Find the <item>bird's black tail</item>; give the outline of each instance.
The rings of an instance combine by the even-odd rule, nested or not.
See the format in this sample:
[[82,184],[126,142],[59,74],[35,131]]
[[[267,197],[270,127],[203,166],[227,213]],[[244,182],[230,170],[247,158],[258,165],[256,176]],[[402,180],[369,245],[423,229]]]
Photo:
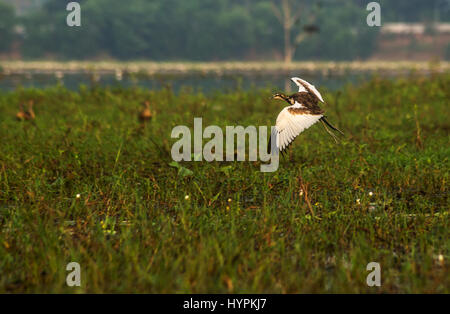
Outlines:
[[326,125],[327,125],[332,129],[338,132],[342,135],[344,135],[344,133],[340,130],[335,127],[331,124],[329,123],[325,116],[324,116],[319,119],[326,123]]

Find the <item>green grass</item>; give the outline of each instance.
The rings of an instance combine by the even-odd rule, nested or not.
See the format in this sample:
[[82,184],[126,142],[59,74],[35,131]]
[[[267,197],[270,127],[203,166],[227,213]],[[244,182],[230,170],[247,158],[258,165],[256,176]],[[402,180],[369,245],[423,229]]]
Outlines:
[[[270,125],[284,104],[268,101],[271,90],[227,91],[205,95],[187,88],[174,95],[169,88],[159,91],[113,88],[109,89],[81,87],[76,93],[59,86],[44,90],[26,89],[0,95],[0,292],[53,292],[244,293],[356,293],[365,292],[413,293],[450,292],[449,249],[449,171],[450,167],[449,120],[450,74],[390,81],[377,78],[360,86],[349,86],[335,93],[324,91],[325,108],[330,121],[346,132],[345,140],[336,145],[318,123],[297,138],[289,156],[282,159],[277,173],[260,173],[259,162],[182,162],[182,166],[192,171],[179,174],[177,168],[170,166],[171,129],[182,123],[193,128],[193,117],[203,117],[203,125]],[[36,122],[14,120],[18,102],[35,99]],[[82,286],[74,289],[66,286],[66,265],[73,260],[81,264]],[[143,127],[136,120],[140,102],[149,99],[156,114],[152,122]],[[381,287],[368,287],[366,265],[373,261],[381,264]],[[300,193],[300,182],[307,190],[308,199]],[[315,215],[310,215],[309,200]]]

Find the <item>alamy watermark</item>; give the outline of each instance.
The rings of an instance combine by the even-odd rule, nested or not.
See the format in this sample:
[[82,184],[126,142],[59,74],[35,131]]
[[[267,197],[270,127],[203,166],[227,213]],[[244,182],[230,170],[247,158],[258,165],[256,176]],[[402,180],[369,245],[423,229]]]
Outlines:
[[[81,7],[79,2],[74,1],[67,4],[66,10],[71,12],[67,15],[66,22],[69,27],[77,26],[81,26]],[[381,5],[377,2],[374,1],[367,4],[366,10],[371,11],[368,15],[366,21],[368,26],[372,27],[375,26],[381,26]],[[442,0],[441,5],[446,7],[447,11],[450,5],[448,0]]]
[[70,271],[66,278],[66,284],[70,287],[78,286],[79,288],[81,285],[81,271],[80,264],[76,262],[69,262],[66,267],[66,271]]
[[366,269],[368,271],[372,271],[367,275],[366,279],[366,282],[369,287],[377,286],[381,286],[381,268],[379,263],[375,262],[371,262],[367,264]]
[[[273,172],[277,170],[279,165],[279,154],[276,145],[276,134],[275,127],[272,126],[270,134],[271,138],[271,142],[270,153],[268,147],[268,134],[266,126],[259,126],[258,129],[254,126],[226,126],[225,133],[226,150],[224,152],[224,135],[222,129],[218,126],[212,125],[207,127],[203,130],[202,118],[194,118],[193,151],[192,148],[192,137],[191,130],[186,126],[180,125],[173,128],[171,134],[171,138],[181,138],[173,144],[171,151],[171,156],[174,161],[200,161],[204,160],[208,162],[217,161],[246,161],[246,138],[248,138],[249,147],[248,152],[248,161],[257,161],[259,156],[259,160],[263,162],[269,162],[266,164],[261,164],[260,168],[261,172]],[[203,147],[203,139],[211,139],[206,143]],[[234,143],[237,138],[237,144]]]
[[66,10],[71,12],[67,15],[66,22],[69,27],[77,26],[81,26],[81,7],[79,3],[77,2],[71,2],[67,4],[66,9]]
[[368,15],[366,20],[367,24],[367,25],[371,27],[376,26],[380,27],[381,25],[381,7],[379,3],[377,2],[371,2],[367,4],[366,10],[371,11]]

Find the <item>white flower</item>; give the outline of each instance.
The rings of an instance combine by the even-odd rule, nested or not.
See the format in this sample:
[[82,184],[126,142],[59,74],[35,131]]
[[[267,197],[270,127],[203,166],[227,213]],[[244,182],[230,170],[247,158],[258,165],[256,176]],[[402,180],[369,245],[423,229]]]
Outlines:
[[188,195],[186,195],[185,198],[185,200],[189,200],[190,196]]
[[369,196],[373,196],[373,192],[371,190],[369,193]]
[[356,202],[359,206],[360,202],[360,199],[358,199],[360,198],[356,199]]
[[441,254],[439,254],[438,257],[439,262],[441,262],[441,264],[444,260],[444,256]]
[[76,197],[78,199],[82,198],[81,197],[81,194],[77,194]]

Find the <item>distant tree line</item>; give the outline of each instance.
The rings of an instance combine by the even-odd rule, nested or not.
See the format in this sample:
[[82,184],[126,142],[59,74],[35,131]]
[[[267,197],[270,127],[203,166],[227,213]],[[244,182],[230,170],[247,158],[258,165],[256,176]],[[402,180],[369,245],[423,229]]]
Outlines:
[[1,2],[0,3],[0,52],[8,51],[10,48],[14,39],[14,27],[17,21],[15,17],[13,8]]
[[[282,20],[276,10],[283,5],[283,0],[99,0],[92,1],[79,0],[82,10],[82,27],[70,27],[66,26],[66,6],[69,1],[61,0],[47,0],[40,9],[24,16],[16,17],[11,7],[0,0],[0,51],[8,51],[13,41],[20,41],[20,51],[24,58],[82,59],[109,58],[124,60],[144,59],[149,60],[253,60],[282,59],[286,45]],[[343,60],[367,58],[373,51],[378,28],[369,28],[366,23],[367,12],[365,8],[368,1],[358,0],[293,0],[293,14],[299,13],[298,18],[292,24],[292,42],[297,46],[292,57],[297,60],[310,59]],[[385,1],[381,1],[387,19],[393,19],[402,15],[404,20],[434,18],[436,13],[433,1],[412,0],[404,1]],[[439,9],[439,0],[435,0]]]

